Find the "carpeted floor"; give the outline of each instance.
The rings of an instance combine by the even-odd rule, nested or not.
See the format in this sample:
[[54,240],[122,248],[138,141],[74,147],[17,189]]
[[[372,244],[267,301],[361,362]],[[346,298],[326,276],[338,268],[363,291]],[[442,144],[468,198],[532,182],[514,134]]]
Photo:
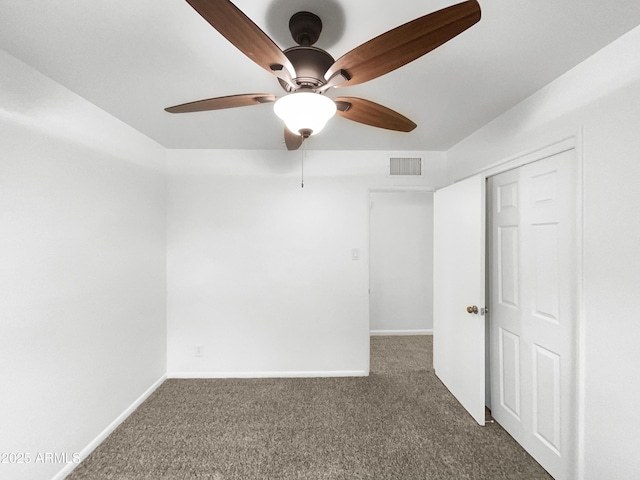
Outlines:
[[479,428],[435,376],[431,365],[432,338],[428,336],[413,337],[371,337],[371,376],[364,378],[173,380],[167,380],[66,479],[123,479],[299,480],[344,479],[399,480],[428,479],[505,479],[550,480],[550,476],[496,423]]

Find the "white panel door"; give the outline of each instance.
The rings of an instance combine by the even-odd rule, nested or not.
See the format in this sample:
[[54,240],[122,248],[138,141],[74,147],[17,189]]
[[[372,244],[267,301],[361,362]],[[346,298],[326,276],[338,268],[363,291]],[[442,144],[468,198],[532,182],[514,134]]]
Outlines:
[[[434,368],[437,375],[451,392],[478,423],[484,426],[485,418],[485,317],[480,314],[485,302],[485,202],[486,182],[484,177],[476,176],[437,191],[434,198]],[[479,313],[468,313],[467,306],[477,306]]]
[[433,192],[387,191],[374,192],[370,194],[371,207],[370,216],[370,327],[372,334],[431,333],[433,328],[432,312],[433,308]]
[[491,405],[493,417],[557,480],[570,478],[573,464],[573,424],[572,420],[575,322],[576,221],[575,152],[571,150],[489,178],[488,187],[489,261],[490,297]]

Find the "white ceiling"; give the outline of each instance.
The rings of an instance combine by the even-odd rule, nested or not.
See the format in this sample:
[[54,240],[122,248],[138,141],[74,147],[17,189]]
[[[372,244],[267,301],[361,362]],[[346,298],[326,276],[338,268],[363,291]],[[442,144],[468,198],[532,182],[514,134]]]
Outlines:
[[[184,0],[0,0],[0,47],[168,148],[283,149],[282,125],[269,104],[225,110],[185,114],[166,114],[164,107],[205,98],[245,93],[283,93],[276,79],[239,52],[193,10]],[[483,20],[447,44],[406,66],[368,83],[331,91],[330,96],[346,95],[366,98],[400,112],[419,124],[413,132],[406,134],[369,127],[337,117],[331,120],[323,132],[311,138],[308,148],[327,150],[445,150],[640,23],[640,0],[480,0]],[[283,49],[294,45],[287,28],[289,17],[298,10],[309,10],[321,16],[325,29],[316,46],[328,50],[336,58],[371,38],[415,18],[458,2],[449,0],[235,0],[236,4]]]

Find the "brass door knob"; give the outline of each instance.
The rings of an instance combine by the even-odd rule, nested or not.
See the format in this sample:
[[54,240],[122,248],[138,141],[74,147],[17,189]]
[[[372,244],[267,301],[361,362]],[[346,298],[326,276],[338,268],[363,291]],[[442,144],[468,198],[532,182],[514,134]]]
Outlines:
[[477,306],[476,305],[472,305],[467,307],[467,312],[470,314],[478,314],[479,311]]

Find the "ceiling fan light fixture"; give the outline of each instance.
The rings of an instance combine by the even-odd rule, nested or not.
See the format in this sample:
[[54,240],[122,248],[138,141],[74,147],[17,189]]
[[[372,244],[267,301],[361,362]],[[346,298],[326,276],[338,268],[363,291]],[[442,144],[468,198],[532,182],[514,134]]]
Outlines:
[[[262,68],[277,77],[280,84],[286,92],[294,92],[275,102],[274,111],[285,123],[285,144],[288,150],[298,149],[307,137],[319,133],[338,109],[340,117],[359,123],[393,131],[410,132],[417,126],[412,120],[382,105],[358,97],[339,97],[334,101],[321,95],[332,88],[357,85],[374,79],[391,72],[421,57],[465,31],[481,19],[481,10],[477,0],[468,0],[419,17],[373,38],[349,51],[336,60],[327,52],[314,46],[322,30],[322,20],[316,15],[306,11],[298,12],[290,18],[289,29],[297,46],[283,50],[230,0],[186,0],[197,13],[241,52]],[[240,94],[206,99],[165,108],[168,113],[187,113],[247,106],[276,101],[275,96],[270,94]]]
[[283,120],[287,128],[294,134],[306,136],[316,134],[322,130],[329,119],[335,115],[336,111],[336,105],[331,99],[317,93],[307,92],[295,92],[280,98],[274,103],[274,113]]

